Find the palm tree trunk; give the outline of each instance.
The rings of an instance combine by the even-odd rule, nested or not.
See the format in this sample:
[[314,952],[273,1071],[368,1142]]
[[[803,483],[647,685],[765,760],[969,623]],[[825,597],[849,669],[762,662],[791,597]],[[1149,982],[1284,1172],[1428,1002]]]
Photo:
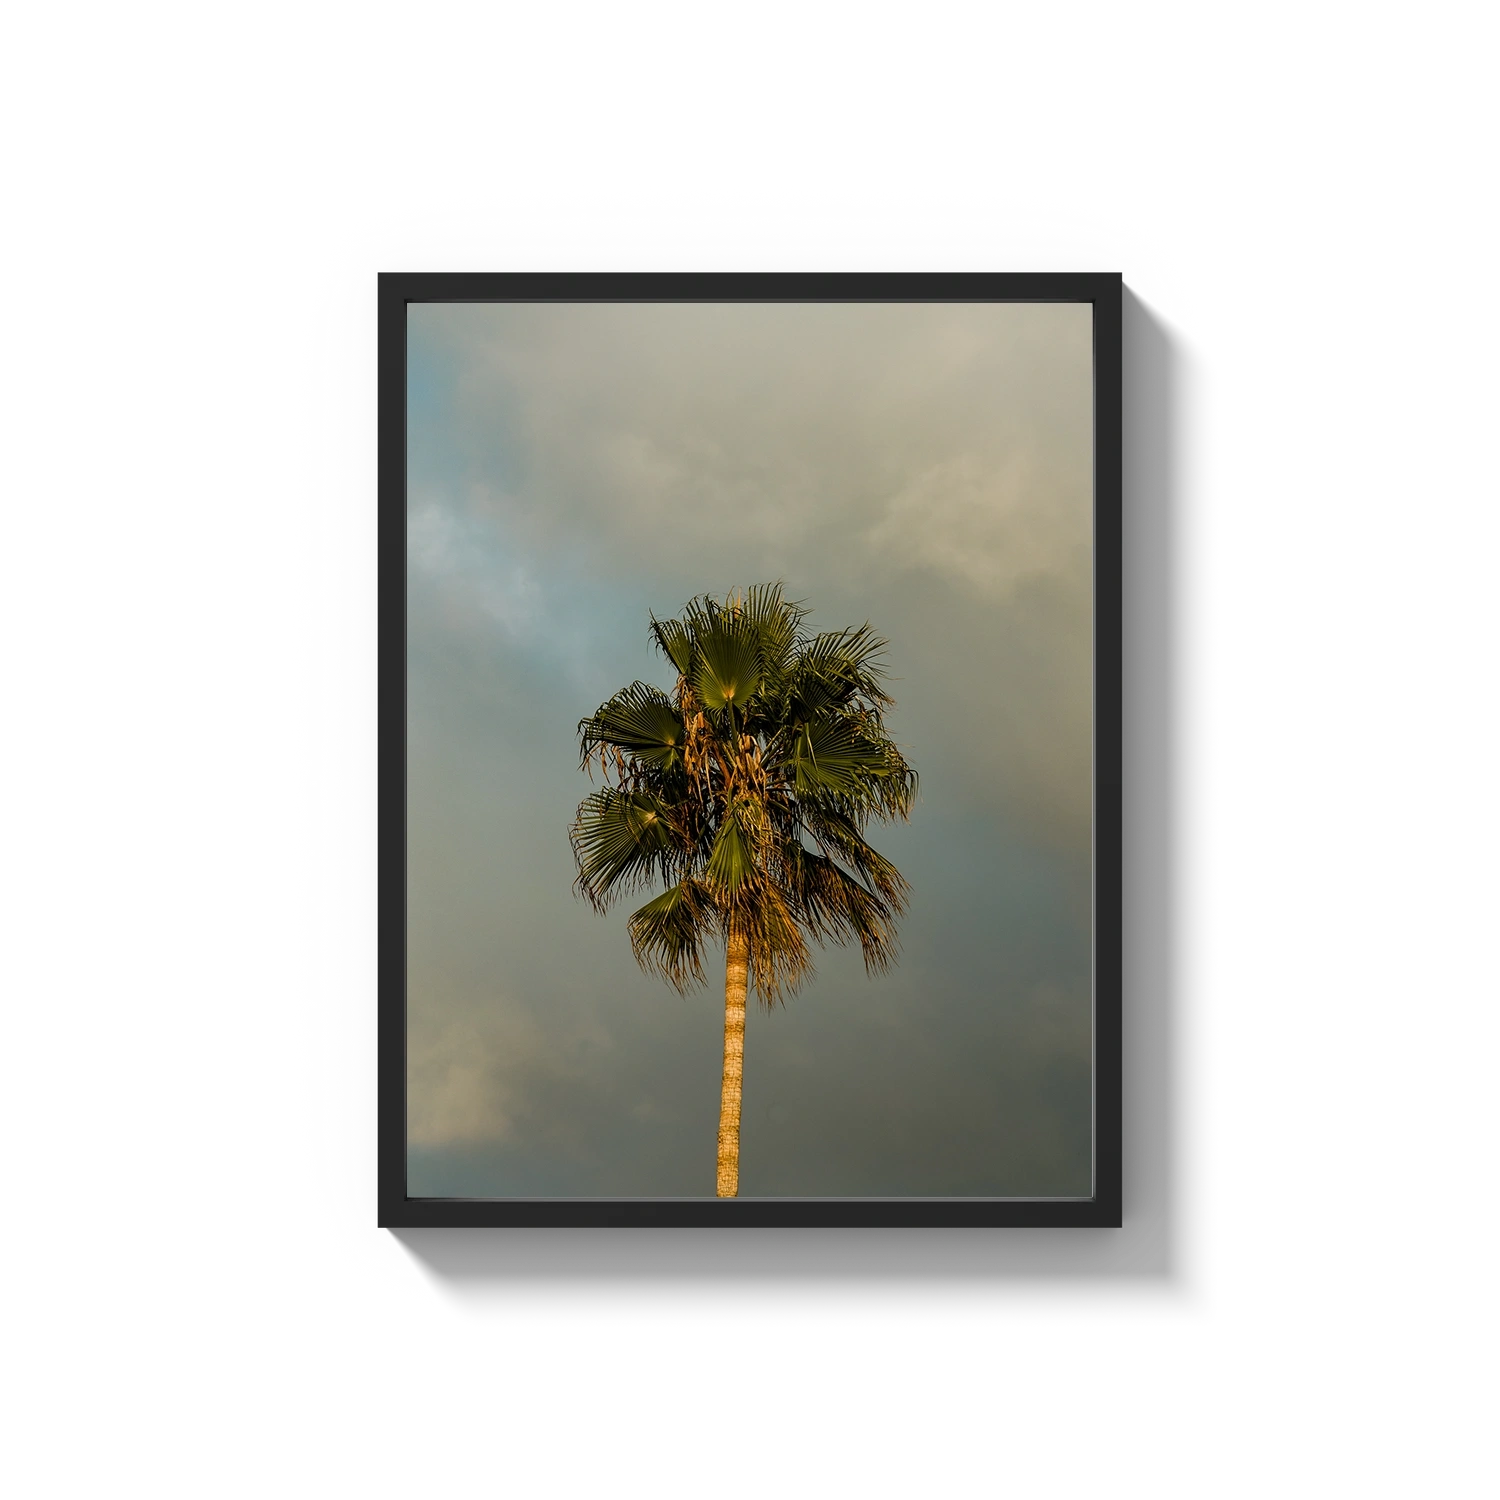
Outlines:
[[748,965],[748,939],[731,932],[726,945],[725,1014],[721,1106],[718,1140],[716,1195],[722,1199],[738,1196],[739,1146]]

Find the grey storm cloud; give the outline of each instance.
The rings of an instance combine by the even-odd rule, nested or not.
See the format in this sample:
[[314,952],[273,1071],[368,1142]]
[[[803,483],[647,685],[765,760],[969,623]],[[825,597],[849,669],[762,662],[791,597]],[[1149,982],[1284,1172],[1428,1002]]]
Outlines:
[[415,1194],[711,1194],[721,999],[712,986],[684,1000],[635,970],[620,914],[600,919],[573,896],[566,824],[589,783],[576,766],[575,723],[633,677],[669,683],[646,643],[647,612],[671,613],[694,594],[780,578],[822,629],[870,621],[890,642],[894,733],[923,777],[913,822],[872,835],[914,884],[899,967],[868,980],[856,953],[828,952],[814,981],[784,1009],[750,1017],[741,1189],[743,1194],[1088,1193],[1091,1155],[1091,333],[1088,307],[1069,305],[417,305],[410,310],[409,517],[410,1167]]

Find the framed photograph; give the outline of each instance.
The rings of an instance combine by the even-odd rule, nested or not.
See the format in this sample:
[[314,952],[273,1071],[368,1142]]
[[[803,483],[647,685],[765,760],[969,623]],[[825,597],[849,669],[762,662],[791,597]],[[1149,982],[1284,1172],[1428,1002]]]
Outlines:
[[380,277],[380,1222],[384,1225],[1120,1225],[1121,1213],[1121,282],[1118,275],[390,275]]

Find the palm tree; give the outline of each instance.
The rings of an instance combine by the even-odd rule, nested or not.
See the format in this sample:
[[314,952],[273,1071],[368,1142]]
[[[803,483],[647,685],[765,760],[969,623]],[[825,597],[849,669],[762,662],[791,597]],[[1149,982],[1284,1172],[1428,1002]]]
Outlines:
[[721,937],[725,947],[725,1022],[716,1190],[718,1197],[736,1197],[747,984],[769,1008],[796,990],[813,969],[808,942],[859,940],[868,972],[883,972],[896,958],[895,920],[905,909],[908,883],[863,837],[869,821],[909,817],[918,779],[885,731],[883,715],[894,703],[883,689],[885,643],[868,626],[810,635],[802,628],[808,609],[784,598],[780,584],[753,587],[720,601],[706,594],[687,603],[679,619],[651,620],[650,637],[677,674],[670,694],[637,680],[579,723],[582,766],[603,772],[604,787],[583,800],[570,831],[581,893],[601,913],[623,892],[666,886],[627,921],[632,949],[641,968],[661,975],[681,993],[702,980],[704,944]]

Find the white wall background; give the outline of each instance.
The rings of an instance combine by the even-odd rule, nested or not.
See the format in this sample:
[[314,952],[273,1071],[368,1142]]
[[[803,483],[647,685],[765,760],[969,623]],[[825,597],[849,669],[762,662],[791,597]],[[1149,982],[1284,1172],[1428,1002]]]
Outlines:
[[[4,1018],[3,1473],[14,1495],[784,1494],[1483,1495],[1494,1484],[1497,613],[1495,15],[1484,4],[1257,5],[252,6],[13,7],[2,40],[3,262]],[[1128,1227],[1119,1233],[391,1235],[374,1228],[375,273],[381,269],[1122,269],[1138,301],[1130,308],[1130,1050]]]

